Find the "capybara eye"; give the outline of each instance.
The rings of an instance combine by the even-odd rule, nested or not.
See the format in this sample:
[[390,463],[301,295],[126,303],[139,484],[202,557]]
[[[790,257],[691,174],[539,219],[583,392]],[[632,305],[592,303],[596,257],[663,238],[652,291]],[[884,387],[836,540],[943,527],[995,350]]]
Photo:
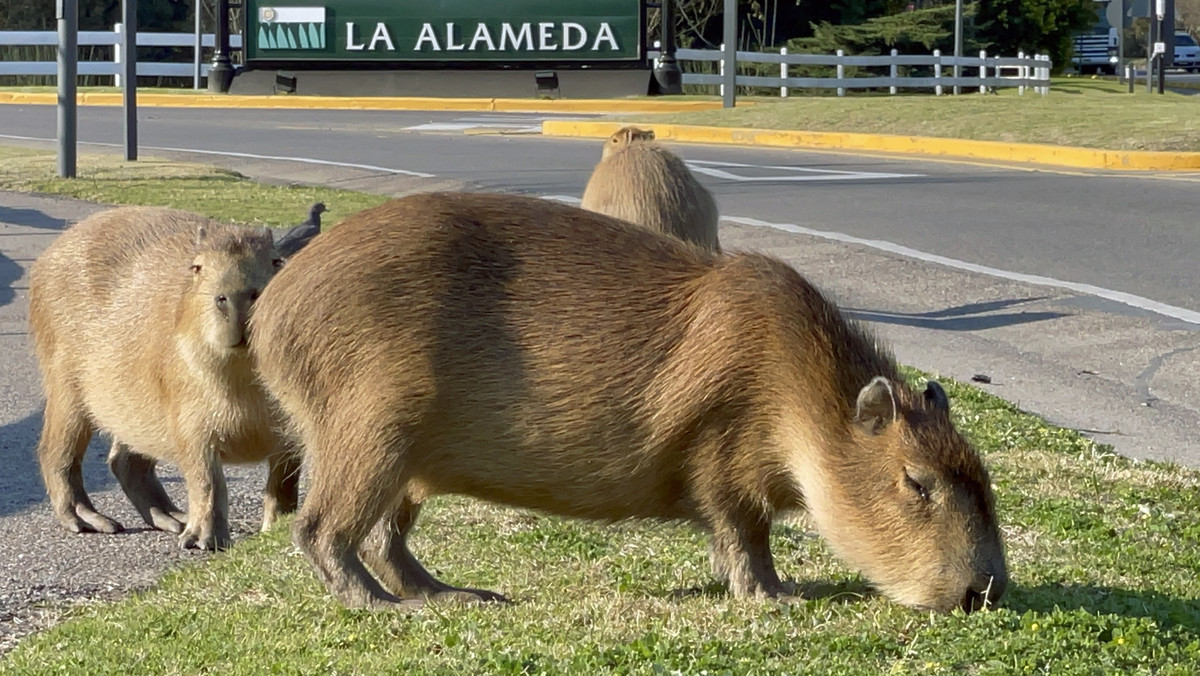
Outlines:
[[906,473],[905,478],[906,485],[912,490],[924,501],[928,502],[930,499],[930,494],[928,489],[910,475]]
[[257,300],[260,294],[258,290],[256,289],[257,290],[252,290],[250,294],[250,298],[252,302]]
[[215,297],[215,302],[217,307],[222,310],[225,310],[227,306],[227,297],[224,295],[219,295]]
[[194,264],[190,266],[190,268],[193,274],[198,274],[201,270],[201,266],[198,264]]
[[279,268],[282,267],[283,263],[283,259],[281,258],[273,258],[272,263],[275,268]]

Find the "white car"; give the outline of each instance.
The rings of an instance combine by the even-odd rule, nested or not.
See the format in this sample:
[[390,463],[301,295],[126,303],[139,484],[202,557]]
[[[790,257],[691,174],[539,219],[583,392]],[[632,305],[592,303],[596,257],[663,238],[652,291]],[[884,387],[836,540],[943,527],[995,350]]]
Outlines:
[[1174,52],[1173,63],[1174,67],[1183,69],[1189,72],[1200,72],[1200,47],[1188,32],[1179,31],[1174,34]]

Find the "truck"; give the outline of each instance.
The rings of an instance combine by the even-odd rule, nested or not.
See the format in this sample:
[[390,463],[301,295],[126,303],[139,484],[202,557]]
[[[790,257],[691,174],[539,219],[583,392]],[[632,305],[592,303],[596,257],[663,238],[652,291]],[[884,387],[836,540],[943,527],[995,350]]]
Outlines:
[[1071,62],[1079,74],[1115,74],[1118,62],[1116,53],[1118,42],[1117,28],[1112,26],[1104,15],[1109,0],[1096,0],[1097,22],[1089,30],[1078,33],[1073,37],[1073,54]]

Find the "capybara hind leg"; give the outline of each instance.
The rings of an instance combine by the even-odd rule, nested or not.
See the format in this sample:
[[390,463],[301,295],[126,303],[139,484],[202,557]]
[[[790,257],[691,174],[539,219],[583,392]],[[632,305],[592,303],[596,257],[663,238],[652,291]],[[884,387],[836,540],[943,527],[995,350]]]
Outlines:
[[114,442],[108,458],[108,465],[128,498],[145,522],[155,528],[176,534],[181,534],[188,516],[176,506],[166,493],[155,472],[157,460],[137,453],[119,441]]
[[407,546],[407,537],[422,507],[406,497],[400,503],[393,513],[380,519],[361,549],[362,558],[387,589],[402,598],[420,597],[439,600],[456,600],[470,603],[484,601],[508,601],[502,595],[486,590],[453,587],[438,580],[419,563]]
[[298,507],[299,481],[301,466],[301,457],[297,449],[290,444],[268,458],[269,472],[267,484],[264,490],[262,531],[268,531],[281,515],[294,513]]
[[55,516],[69,530],[76,533],[90,531],[115,534],[123,529],[120,524],[96,511],[83,486],[82,461],[93,432],[92,426],[83,412],[82,403],[54,388],[47,387],[47,403],[44,414],[43,427],[37,450],[41,471]]
[[193,462],[181,464],[181,470],[187,485],[188,501],[188,522],[179,537],[179,547],[215,550],[227,548],[231,541],[229,529],[227,489],[223,469],[215,451],[201,451],[192,456]]
[[732,594],[737,597],[768,597],[772,598],[789,595],[788,589],[780,580],[774,568],[769,546],[770,521],[731,520],[722,520],[713,525],[713,540],[710,551],[714,574],[720,579],[727,580]]

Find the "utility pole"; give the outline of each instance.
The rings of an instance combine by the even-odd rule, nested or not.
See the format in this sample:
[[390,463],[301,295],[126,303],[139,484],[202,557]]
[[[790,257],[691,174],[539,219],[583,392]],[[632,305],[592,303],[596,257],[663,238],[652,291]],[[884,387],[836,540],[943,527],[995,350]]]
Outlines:
[[136,100],[137,78],[136,72],[137,62],[137,0],[122,0],[123,26],[123,42],[120,46],[122,62],[122,86],[124,117],[123,129],[124,135],[124,156],[126,161],[136,161],[138,156],[137,125],[137,105]]
[[953,90],[955,95],[960,94],[960,86],[957,81],[961,76],[961,68],[960,61],[963,55],[963,0],[956,0],[955,9],[955,20],[954,53],[955,63],[953,69],[953,73],[955,80],[955,84]]
[[723,104],[723,108],[734,108],[736,103],[736,53],[738,40],[737,29],[737,0],[724,0],[723,32],[724,36],[724,53]]
[[56,13],[58,36],[57,61],[57,131],[58,151],[57,164],[58,176],[62,178],[75,178],[77,170],[77,101],[78,19],[78,0],[57,0]]

